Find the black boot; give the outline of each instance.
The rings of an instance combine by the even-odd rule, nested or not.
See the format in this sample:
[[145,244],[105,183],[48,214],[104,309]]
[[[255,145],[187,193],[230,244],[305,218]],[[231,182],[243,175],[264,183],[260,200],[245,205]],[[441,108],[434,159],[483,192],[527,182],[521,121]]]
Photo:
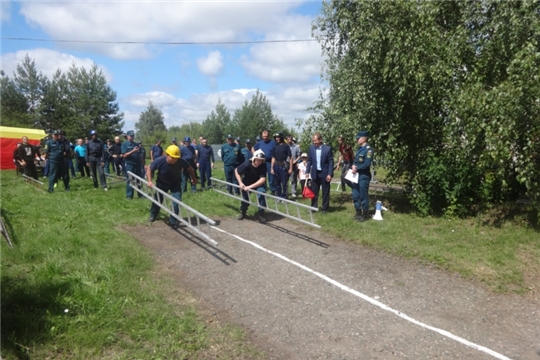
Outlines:
[[354,220],[358,220],[362,214],[362,210],[360,209],[356,209],[356,213],[353,217]]
[[241,213],[237,218],[237,220],[243,220],[246,216],[246,211],[244,210],[243,209]]
[[356,219],[357,221],[362,222],[366,220],[366,216],[362,210],[356,210],[358,211],[358,215]]

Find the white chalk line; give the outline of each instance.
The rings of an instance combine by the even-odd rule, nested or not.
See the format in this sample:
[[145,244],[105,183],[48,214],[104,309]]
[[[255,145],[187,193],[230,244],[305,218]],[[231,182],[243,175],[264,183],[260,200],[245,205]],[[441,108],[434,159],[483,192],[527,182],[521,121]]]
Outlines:
[[258,244],[226,231],[213,226],[212,228],[221,232],[229,235],[241,241],[251,245],[261,250],[279,258],[308,272],[309,272],[330,283],[341,289],[354,295],[382,309],[390,312],[412,323],[429,330],[433,331],[463,344],[474,349],[481,351],[501,360],[511,360],[511,359],[490,349],[455,335],[445,330],[428,325],[413,318],[378,301],[366,295],[348,287],[326,276],[280,254],[267,249]]

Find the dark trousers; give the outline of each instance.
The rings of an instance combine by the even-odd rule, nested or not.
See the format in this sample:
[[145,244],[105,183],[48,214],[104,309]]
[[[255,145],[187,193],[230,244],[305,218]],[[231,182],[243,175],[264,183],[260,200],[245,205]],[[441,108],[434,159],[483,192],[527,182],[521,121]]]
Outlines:
[[[259,206],[258,210],[259,212],[263,212],[266,205],[265,196],[259,195],[257,193],[257,197]],[[241,212],[245,214],[249,206],[249,204],[244,202],[241,202],[240,208]],[[241,194],[243,198],[244,199],[249,201],[249,192],[241,190]],[[256,191],[264,193],[266,192],[266,187],[263,185],[255,189]]]
[[287,167],[281,166],[274,163],[274,175],[273,177],[274,187],[277,196],[283,198],[287,198],[287,194],[289,176]]
[[351,184],[347,182],[346,183],[345,177],[352,164],[352,162],[342,162],[341,181],[341,183],[342,191],[346,191],[346,186],[348,185],[350,186]]
[[[136,175],[142,178],[143,177],[142,172],[142,164],[140,163],[127,163],[125,164],[126,176],[127,179],[127,172],[131,172]],[[126,197],[132,199],[134,195],[134,191],[129,181],[127,181],[126,186]],[[142,194],[138,193],[138,197],[141,198],[144,196]]]
[[371,176],[369,175],[360,175],[359,173],[358,183],[352,183],[352,191],[353,201],[355,209],[362,210],[366,215],[369,209],[369,187]]
[[98,175],[102,188],[106,188],[107,186],[105,176],[103,169],[101,165],[102,164],[100,160],[96,161],[94,160],[90,160],[89,163],[92,176],[93,180],[94,188],[98,188]]
[[[227,182],[232,183],[238,185],[238,182],[235,175],[235,166],[229,166],[225,165],[224,167],[225,177]],[[239,188],[228,185],[227,186],[227,191],[231,194],[239,194],[240,192]]]
[[199,169],[200,173],[201,187],[204,188],[205,186],[206,181],[208,181],[208,185],[210,188],[211,184],[211,180],[210,179],[212,175],[211,170],[210,161],[202,161],[200,162],[199,163]]
[[[165,192],[171,192],[171,196],[177,200],[182,201],[181,181],[173,184],[166,184],[157,180],[156,187]],[[150,210],[151,217],[157,218],[161,208],[157,204],[153,203]],[[163,201],[164,196],[155,192],[154,199],[158,200],[161,205]],[[174,202],[173,209],[175,214],[179,214],[179,206]],[[170,224],[175,224],[178,220],[171,215],[169,219]]]
[[118,176],[123,176],[121,175],[127,176],[126,174],[125,163],[123,158],[119,157],[115,158],[113,158],[113,170],[116,174]]
[[33,159],[29,161],[27,160],[25,160],[26,165],[24,167],[24,175],[31,177],[37,180],[38,178],[37,169]]
[[106,160],[105,158],[104,165],[104,172],[107,176],[108,175],[110,174],[110,170],[111,158],[107,158]]
[[48,191],[53,193],[54,189],[54,184],[59,178],[63,179],[65,189],[68,190],[70,189],[69,182],[69,175],[66,168],[67,163],[63,160],[58,162],[49,161],[49,178]]
[[[86,163],[86,161],[84,157],[78,157],[77,159],[78,163],[78,167],[81,174],[81,177],[90,176],[90,170]],[[86,171],[86,176],[85,174]]]
[[273,183],[274,179],[273,181],[274,176],[271,172],[271,160],[266,160],[265,163],[266,163],[267,173],[267,178],[268,184],[272,193],[274,193],[276,190]]
[[330,183],[326,181],[326,177],[322,171],[316,171],[316,177],[311,180],[312,187],[311,188],[315,195],[311,202],[311,206],[317,208],[318,206],[318,197],[320,188],[322,187],[322,210],[327,211],[329,207]]
[[74,170],[73,162],[71,158],[68,158],[67,161],[67,166],[70,172],[71,172],[71,176],[74,178],[76,177],[75,168]]
[[[181,181],[182,187],[182,191],[185,192],[187,191],[187,185],[189,181],[191,184],[191,175],[189,171],[188,170],[184,170],[182,173],[182,183]],[[191,189],[192,191],[196,191],[196,186],[192,184],[191,185]],[[193,165],[190,162],[190,167],[191,165],[193,169]]]

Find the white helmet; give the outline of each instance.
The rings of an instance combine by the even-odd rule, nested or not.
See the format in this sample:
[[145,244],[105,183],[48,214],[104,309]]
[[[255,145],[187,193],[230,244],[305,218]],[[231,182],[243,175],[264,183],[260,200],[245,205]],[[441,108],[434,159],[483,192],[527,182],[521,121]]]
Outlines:
[[253,161],[255,159],[263,159],[261,160],[265,161],[265,155],[263,151],[259,149],[254,152],[252,158],[249,160]]

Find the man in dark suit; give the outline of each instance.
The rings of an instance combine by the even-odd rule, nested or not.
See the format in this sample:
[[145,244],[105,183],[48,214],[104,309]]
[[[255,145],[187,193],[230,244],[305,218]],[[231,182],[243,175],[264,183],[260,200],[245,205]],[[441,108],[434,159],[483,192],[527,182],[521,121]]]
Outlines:
[[320,188],[322,187],[322,213],[327,213],[329,206],[330,185],[333,175],[334,163],[332,150],[330,146],[323,144],[321,133],[315,133],[312,139],[313,145],[310,146],[308,154],[308,158],[305,172],[310,174],[312,181],[312,186],[311,188],[315,195],[311,203],[311,207],[318,207],[318,196]]

